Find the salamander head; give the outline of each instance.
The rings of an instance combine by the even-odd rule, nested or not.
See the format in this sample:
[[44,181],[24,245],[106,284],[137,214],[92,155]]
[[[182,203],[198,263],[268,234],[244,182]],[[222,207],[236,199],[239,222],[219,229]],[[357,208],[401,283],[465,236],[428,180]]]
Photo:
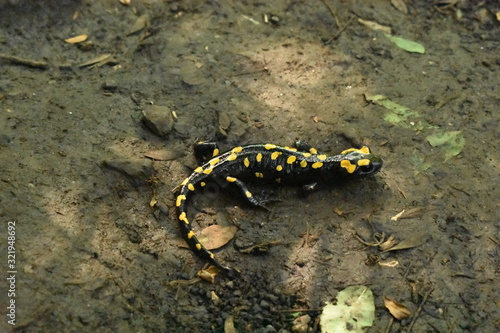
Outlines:
[[339,155],[343,157],[340,162],[340,166],[347,171],[348,174],[362,177],[369,176],[376,174],[382,168],[383,162],[380,158],[372,154],[371,153],[368,147],[364,146],[359,149],[352,148],[344,151]]

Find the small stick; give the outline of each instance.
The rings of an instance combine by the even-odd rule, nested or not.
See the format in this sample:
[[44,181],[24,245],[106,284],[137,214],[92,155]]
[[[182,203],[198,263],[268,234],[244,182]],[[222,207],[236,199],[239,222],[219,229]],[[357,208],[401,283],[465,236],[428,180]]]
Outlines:
[[321,0],[327,8],[331,14],[334,19],[336,23],[338,29],[339,28],[340,30],[340,26],[337,16],[331,7],[326,1],[327,0]]
[[30,67],[43,69],[47,69],[48,67],[48,63],[43,61],[34,60],[22,58],[21,57],[13,56],[1,53],[0,54],[0,59],[1,59],[12,62],[12,63]]
[[408,333],[411,333],[414,325],[419,315],[422,310],[423,306],[430,295],[434,289],[435,288],[431,287],[424,296],[421,303],[420,304],[416,311],[414,316],[408,329]]
[[338,38],[338,37],[350,24],[355,18],[353,16],[336,34],[323,44],[325,44],[326,45],[330,43],[334,40]]

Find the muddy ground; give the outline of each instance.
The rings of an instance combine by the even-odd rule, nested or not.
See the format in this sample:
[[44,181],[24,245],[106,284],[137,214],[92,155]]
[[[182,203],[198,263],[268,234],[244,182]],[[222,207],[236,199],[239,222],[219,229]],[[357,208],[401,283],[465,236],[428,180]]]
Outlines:
[[[224,323],[240,332],[319,332],[318,318],[325,301],[334,301],[338,291],[352,285],[367,285],[375,295],[376,319],[369,332],[494,332],[499,326],[498,270],[499,232],[499,103],[500,31],[497,17],[500,7],[496,0],[433,4],[429,1],[408,1],[407,15],[387,1],[327,1],[331,10],[321,1],[134,1],[128,6],[117,1],[0,1],[0,102],[1,109],[0,158],[2,281],[1,286],[1,332],[224,332]],[[189,212],[195,231],[212,224],[239,227],[233,240],[215,254],[223,263],[242,271],[235,279],[219,274],[213,284],[192,279],[205,263],[183,246],[176,222],[173,190],[197,165],[191,145],[199,139],[216,139],[224,149],[251,143],[290,145],[297,139],[306,140],[321,151],[331,153],[366,144],[385,161],[383,170],[373,178],[343,183],[307,196],[298,195],[297,188],[251,184],[252,189],[281,200],[271,205],[271,214],[253,208],[225,189],[193,197]],[[164,106],[176,114],[171,132],[159,137],[142,123],[142,111],[150,105]],[[358,22],[359,18],[392,28],[392,34],[423,44],[426,53],[411,53],[397,47],[380,32]],[[409,319],[395,320],[384,306],[384,296],[401,303],[411,311]],[[367,99],[377,93],[408,109],[405,116]],[[383,252],[377,244],[391,236],[411,243],[403,250]],[[259,255],[240,253],[239,247],[274,241]],[[451,140],[431,147],[430,137],[450,133]],[[16,262],[7,262],[8,231]],[[84,34],[89,36],[83,43],[67,43],[65,39]],[[310,320],[304,328],[292,327],[296,317]]]

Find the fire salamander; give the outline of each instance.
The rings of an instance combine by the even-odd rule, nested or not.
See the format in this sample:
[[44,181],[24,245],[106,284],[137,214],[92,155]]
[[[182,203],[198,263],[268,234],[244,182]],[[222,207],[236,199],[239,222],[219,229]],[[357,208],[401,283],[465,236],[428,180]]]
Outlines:
[[211,251],[207,250],[199,241],[192,229],[187,216],[187,200],[195,190],[205,187],[209,181],[214,181],[220,184],[233,184],[252,205],[266,209],[265,202],[256,198],[248,188],[244,182],[250,180],[265,180],[281,184],[285,183],[303,185],[305,190],[311,190],[316,188],[318,184],[329,182],[348,177],[361,177],[375,175],[382,168],[382,160],[371,153],[368,147],[346,149],[337,155],[322,154],[302,141],[298,141],[295,148],[277,146],[273,144],[261,144],[236,147],[225,153],[221,154],[216,144],[211,142],[200,142],[195,145],[195,153],[198,158],[207,162],[193,170],[192,174],[182,182],[176,200],[180,230],[192,250],[199,256],[222,270],[229,271],[231,269],[219,262]]

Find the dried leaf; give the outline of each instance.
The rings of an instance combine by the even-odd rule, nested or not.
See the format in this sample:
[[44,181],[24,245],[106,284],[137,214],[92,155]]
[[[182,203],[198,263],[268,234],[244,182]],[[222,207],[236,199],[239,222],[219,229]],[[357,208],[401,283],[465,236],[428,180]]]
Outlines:
[[65,39],[65,42],[72,44],[80,43],[86,41],[88,37],[88,35],[84,34]]
[[134,24],[129,30],[127,33],[127,36],[131,35],[144,29],[150,26],[150,18],[148,14],[144,14],[139,17]]
[[408,14],[408,10],[406,4],[403,0],[391,0],[391,3],[396,9],[405,14]]
[[406,239],[398,243],[398,244],[391,248],[384,251],[391,251],[402,250],[416,247],[422,245],[426,240],[428,236],[428,234],[426,233],[422,233]]
[[405,211],[404,208],[401,212],[390,218],[392,219],[389,220],[393,221],[396,221],[402,216]]
[[224,227],[217,225],[211,225],[200,232],[198,239],[208,250],[216,249],[221,247],[228,243],[234,236],[238,229],[236,226],[232,226]]
[[358,21],[360,23],[375,31],[380,31],[390,35],[392,32],[391,27],[381,25],[373,21],[364,20],[359,18]]
[[394,318],[400,320],[409,318],[412,314],[412,313],[407,307],[402,304],[388,298],[384,296],[384,304]]
[[198,271],[197,276],[198,277],[203,280],[208,282],[213,283],[215,282],[215,278],[219,273],[221,271],[220,269],[216,267],[211,265],[207,269]]
[[390,235],[392,236],[389,236],[387,240],[386,240],[381,244],[379,245],[379,249],[383,251],[388,250],[388,249],[394,247],[397,242],[394,235]]
[[83,63],[78,65],[80,67],[84,67],[93,65],[107,61],[110,57],[111,59],[111,54],[104,54],[102,55],[97,57]]

